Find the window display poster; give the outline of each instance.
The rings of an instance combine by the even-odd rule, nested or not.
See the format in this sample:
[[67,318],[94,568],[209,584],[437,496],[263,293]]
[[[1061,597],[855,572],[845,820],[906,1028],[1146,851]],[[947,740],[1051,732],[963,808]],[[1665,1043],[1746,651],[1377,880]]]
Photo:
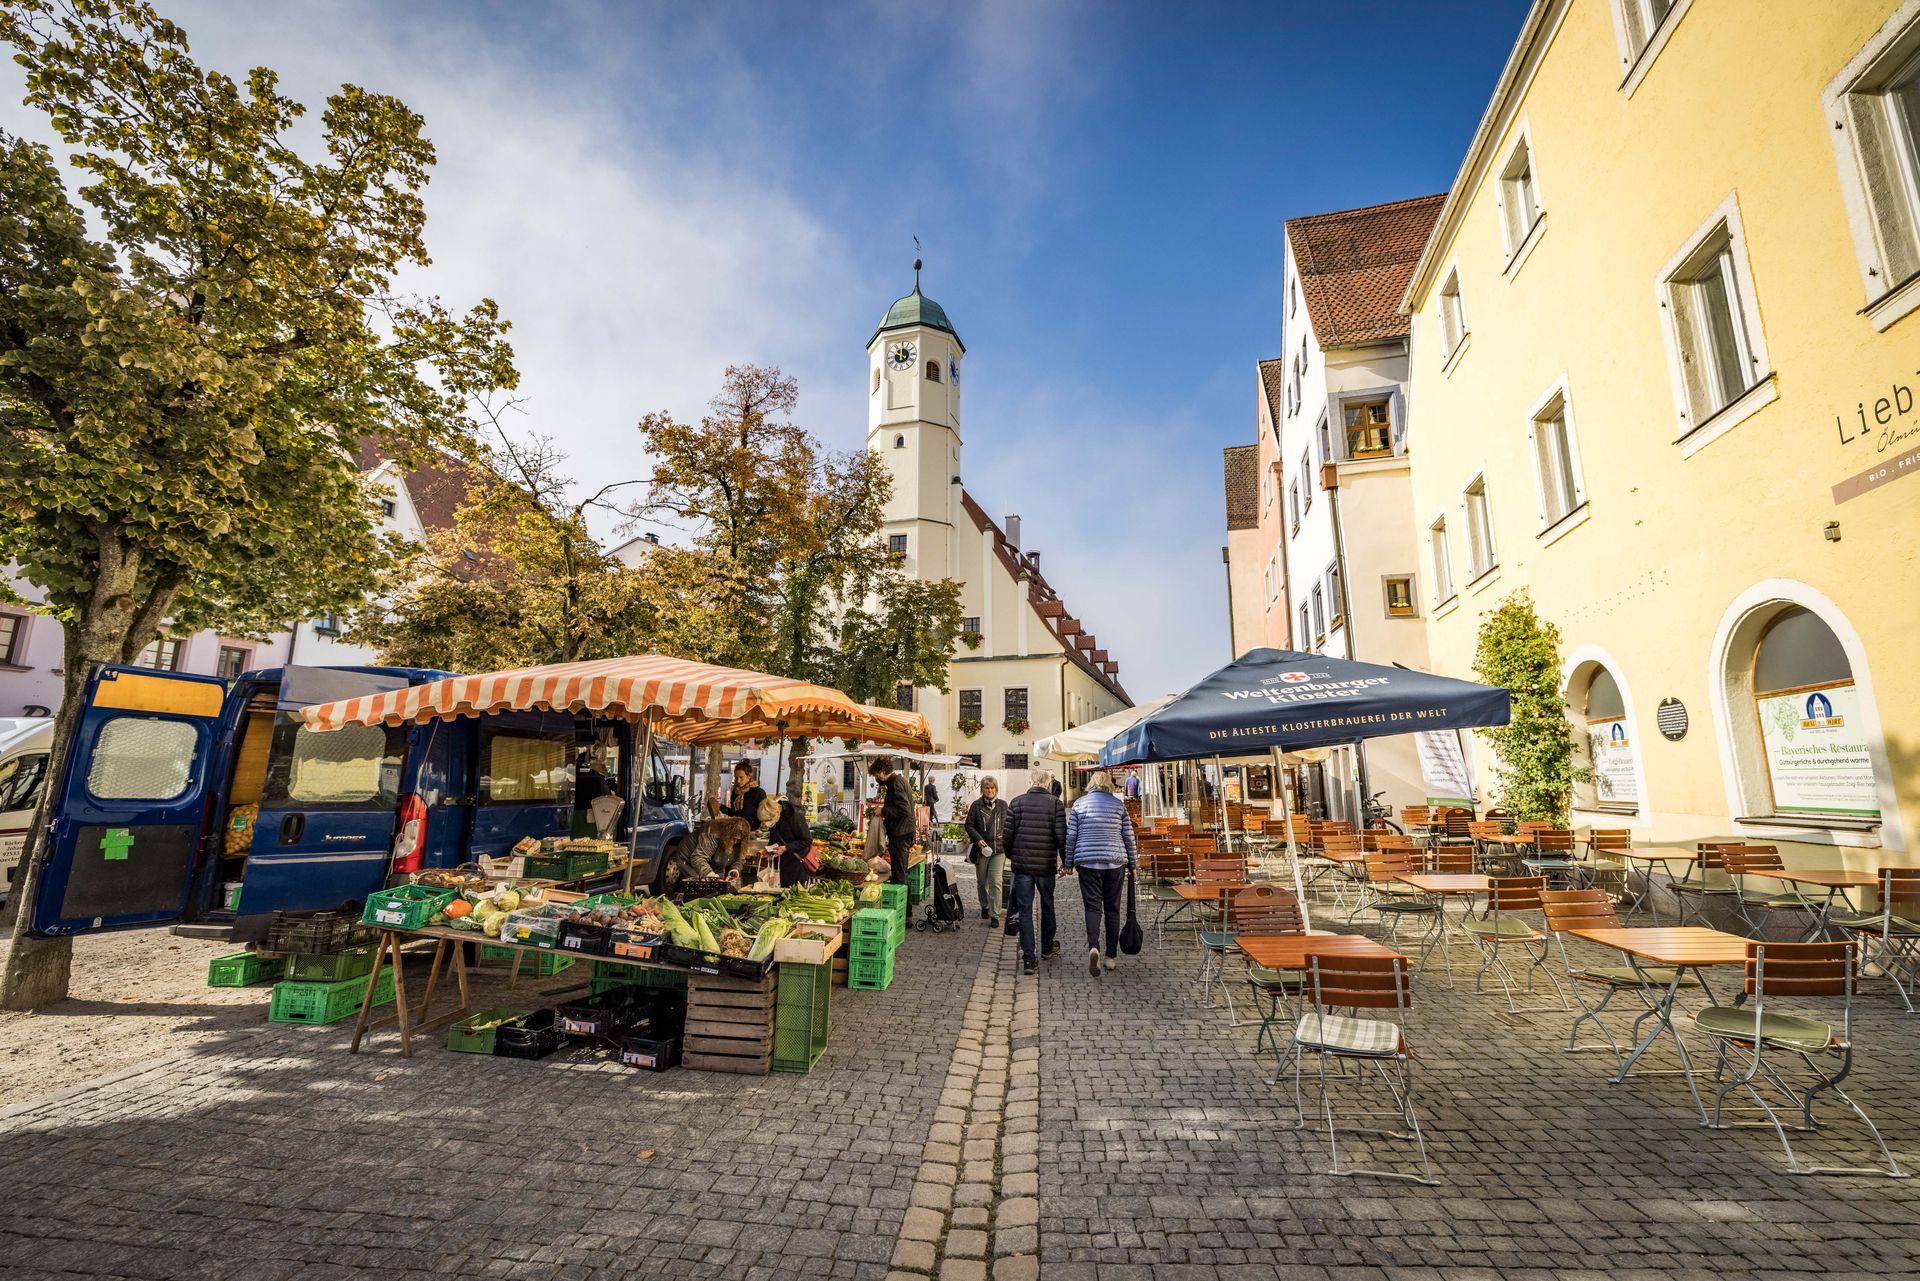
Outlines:
[[1816,690],[1764,695],[1755,699],[1776,811],[1867,817],[1880,816],[1871,759],[1859,713],[1857,687],[1846,683]]
[[1430,803],[1444,801],[1472,804],[1474,795],[1473,777],[1462,750],[1457,730],[1417,732],[1415,736],[1422,777]]
[[1607,804],[1637,804],[1638,800],[1633,750],[1624,717],[1587,721],[1589,749],[1595,800]]

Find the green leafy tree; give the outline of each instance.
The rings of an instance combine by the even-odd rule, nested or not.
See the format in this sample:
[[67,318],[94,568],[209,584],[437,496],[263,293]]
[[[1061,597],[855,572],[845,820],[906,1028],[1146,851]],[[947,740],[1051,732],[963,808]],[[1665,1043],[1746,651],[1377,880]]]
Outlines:
[[1539,617],[1528,592],[1520,591],[1506,597],[1497,608],[1482,615],[1473,668],[1480,681],[1509,690],[1512,716],[1508,725],[1482,730],[1498,752],[1496,799],[1517,819],[1567,825],[1572,785],[1585,775],[1574,763],[1574,740],[1559,692],[1560,636],[1557,626]]
[[[131,659],[166,626],[254,633],[356,601],[374,585],[384,561],[376,508],[353,460],[363,441],[399,458],[465,445],[470,402],[516,380],[504,322],[490,301],[458,315],[437,301],[397,296],[393,278],[404,265],[427,263],[421,191],[434,157],[420,118],[397,99],[348,84],[327,99],[310,158],[289,140],[305,109],[279,92],[275,73],[259,67],[239,82],[195,63],[182,30],[137,0],[8,0],[0,6],[0,33],[25,71],[26,103],[44,112],[83,182],[73,203],[51,150],[0,131],[0,559],[12,558],[65,627],[65,691],[53,748],[63,762],[91,665]],[[34,1008],[65,995],[71,943],[15,933],[0,984],[0,1004]],[[36,817],[9,913],[36,896],[56,778]]]

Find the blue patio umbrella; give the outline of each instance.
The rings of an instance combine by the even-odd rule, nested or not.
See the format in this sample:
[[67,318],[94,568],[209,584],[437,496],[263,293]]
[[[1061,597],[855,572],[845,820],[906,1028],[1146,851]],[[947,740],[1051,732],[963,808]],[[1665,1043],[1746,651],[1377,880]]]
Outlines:
[[1509,690],[1386,665],[1372,664],[1288,650],[1265,648],[1251,651],[1207,677],[1110,739],[1099,752],[1100,764],[1113,765],[1271,754],[1282,784],[1289,861],[1303,917],[1307,910],[1281,753],[1353,743],[1361,739],[1426,731],[1504,725],[1511,717]]

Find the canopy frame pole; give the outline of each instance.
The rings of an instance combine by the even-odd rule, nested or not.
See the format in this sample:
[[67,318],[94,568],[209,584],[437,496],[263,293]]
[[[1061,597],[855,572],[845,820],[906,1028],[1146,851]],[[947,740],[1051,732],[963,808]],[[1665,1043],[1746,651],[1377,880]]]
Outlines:
[[1310,911],[1301,872],[1298,852],[1295,840],[1290,776],[1282,761],[1282,753],[1277,745],[1270,748],[1273,769],[1280,778],[1283,819],[1287,836],[1287,850],[1293,883],[1304,929],[1309,933],[1313,932]]
[[645,817],[646,798],[646,782],[650,774],[653,733],[652,717],[643,718],[641,724],[640,747],[636,754],[632,803],[629,807],[630,829],[628,859],[622,882],[622,894],[631,894],[635,868],[638,861],[639,840]]
[[1225,854],[1233,853],[1233,846],[1231,828],[1228,817],[1229,809],[1227,804],[1224,767],[1221,759],[1217,754],[1212,758],[1216,773],[1215,792]]

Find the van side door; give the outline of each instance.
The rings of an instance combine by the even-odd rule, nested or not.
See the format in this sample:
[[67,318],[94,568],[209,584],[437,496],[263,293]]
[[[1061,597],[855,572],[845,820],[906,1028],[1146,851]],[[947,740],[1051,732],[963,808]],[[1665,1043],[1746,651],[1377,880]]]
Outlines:
[[219,759],[226,688],[217,678],[104,665],[89,678],[50,835],[50,857],[30,912],[29,928],[36,934],[57,935],[167,923],[192,914],[191,892],[200,864],[209,790],[220,785]]

